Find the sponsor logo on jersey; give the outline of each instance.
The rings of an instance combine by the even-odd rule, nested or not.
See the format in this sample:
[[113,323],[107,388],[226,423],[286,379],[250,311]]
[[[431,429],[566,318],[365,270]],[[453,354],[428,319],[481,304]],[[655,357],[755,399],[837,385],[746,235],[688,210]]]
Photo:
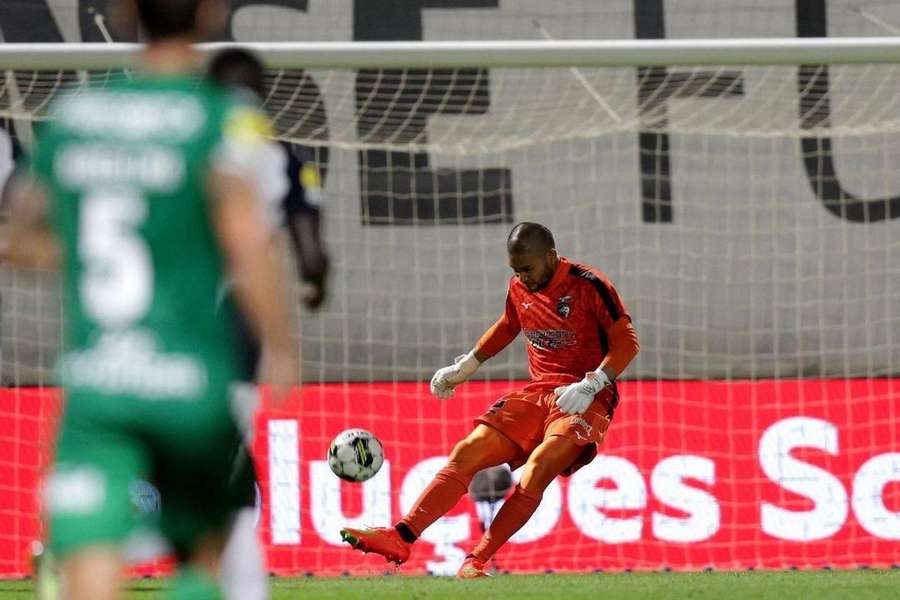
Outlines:
[[71,96],[60,102],[56,109],[55,115],[63,125],[74,132],[91,135],[107,135],[119,140],[152,139],[163,140],[167,143],[173,143],[194,136],[205,124],[207,115],[198,98],[189,93],[171,92],[148,92],[140,93],[111,91],[107,90]]
[[576,415],[571,418],[570,423],[573,425],[582,427],[584,431],[584,435],[577,429],[573,430],[575,434],[580,440],[587,441],[591,438],[590,437],[593,427],[586,420],[579,416]]
[[92,186],[124,184],[141,186],[153,191],[171,192],[184,182],[186,167],[184,161],[172,147],[159,144],[146,144],[139,148],[125,145],[99,142],[69,143],[61,148],[54,159],[54,172],[64,185],[79,188]]
[[91,389],[108,394],[131,394],[147,399],[179,399],[194,400],[206,391],[208,380],[206,368],[198,355],[163,351],[155,333],[145,328],[103,333],[92,346],[67,352],[61,357],[60,366],[61,379],[65,387],[78,387]]
[[533,347],[540,349],[560,349],[576,345],[576,337],[574,331],[566,330],[526,330],[523,332]]

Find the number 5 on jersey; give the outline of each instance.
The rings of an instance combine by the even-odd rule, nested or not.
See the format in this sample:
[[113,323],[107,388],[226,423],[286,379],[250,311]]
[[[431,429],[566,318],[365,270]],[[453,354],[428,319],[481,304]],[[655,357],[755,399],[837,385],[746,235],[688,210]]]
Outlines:
[[86,314],[105,329],[122,329],[133,325],[149,311],[153,296],[153,266],[148,246],[137,231],[147,217],[146,200],[133,188],[125,187],[90,191],[82,198],[79,232],[79,257],[82,263],[82,272],[79,283],[79,292]]

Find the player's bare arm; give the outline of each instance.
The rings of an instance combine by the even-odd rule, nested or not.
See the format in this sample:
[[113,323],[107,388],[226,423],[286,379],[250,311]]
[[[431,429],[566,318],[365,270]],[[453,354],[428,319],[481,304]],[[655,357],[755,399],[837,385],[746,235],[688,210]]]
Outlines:
[[456,357],[454,364],[439,369],[432,378],[430,387],[433,395],[443,399],[453,396],[455,387],[469,379],[477,371],[481,364],[499,352],[515,339],[520,330],[517,320],[507,310],[481,337],[475,347],[469,353]]
[[306,307],[311,310],[319,309],[325,301],[327,290],[326,286],[328,277],[330,262],[321,237],[321,217],[318,211],[307,211],[291,216],[288,221],[287,226],[297,259],[297,266],[303,280],[310,285],[309,291],[304,294],[303,300]]
[[264,361],[261,377],[262,382],[271,385],[282,394],[292,385],[299,383],[299,346],[289,331],[286,302],[286,292],[271,253],[268,230],[261,221],[252,184],[240,175],[218,171],[212,175],[212,187],[215,197],[214,220],[218,237],[225,251],[229,269],[236,282],[235,291],[237,299],[263,343]]
[[40,184],[28,177],[21,176],[11,181],[7,189],[5,203],[9,208],[10,220],[6,233],[0,241],[0,260],[14,266],[37,270],[53,270],[57,267],[59,258],[59,248],[55,237],[48,224],[46,215],[47,199]]

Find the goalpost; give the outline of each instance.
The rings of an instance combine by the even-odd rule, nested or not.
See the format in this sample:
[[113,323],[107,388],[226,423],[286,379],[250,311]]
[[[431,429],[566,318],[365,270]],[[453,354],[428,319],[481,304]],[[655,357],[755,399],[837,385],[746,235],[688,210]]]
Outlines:
[[[900,41],[894,38],[499,42],[291,43],[248,44],[271,66],[264,105],[280,138],[310,148],[325,177],[326,239],[334,262],[329,302],[320,314],[301,314],[306,386],[302,400],[261,417],[256,448],[266,499],[260,522],[273,571],[283,574],[383,571],[383,565],[341,549],[336,531],[344,524],[386,525],[402,514],[476,415],[528,376],[521,340],[497,356],[448,403],[430,399],[425,382],[435,370],[469,347],[502,310],[508,275],[504,244],[510,226],[523,219],[544,223],[553,231],[562,255],[595,265],[612,278],[633,315],[642,350],[621,384],[622,400],[601,457],[576,475],[551,485],[536,516],[496,558],[501,567],[519,571],[610,569],[886,566],[900,562],[900,153]],[[58,404],[50,371],[62,324],[54,278],[0,270],[0,518],[0,577],[22,574],[24,548],[40,535],[35,488]],[[9,69],[0,88],[0,115],[23,126],[49,118],[48,105],[65,88],[128,77],[136,45],[0,45],[0,68]],[[342,484],[329,475],[324,454],[332,435],[350,426],[370,429],[384,442],[387,460],[381,474],[363,485]],[[464,504],[428,531],[410,566],[412,571],[452,572],[479,533],[474,506]]]

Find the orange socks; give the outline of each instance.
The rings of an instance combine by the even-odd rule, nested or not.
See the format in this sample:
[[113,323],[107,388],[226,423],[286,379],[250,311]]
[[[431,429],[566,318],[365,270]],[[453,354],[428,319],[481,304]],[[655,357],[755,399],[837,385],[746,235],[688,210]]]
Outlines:
[[508,539],[525,524],[535,511],[541,501],[542,495],[530,492],[517,485],[514,492],[504,503],[489,528],[471,554],[483,562],[487,562]]
[[[421,494],[411,509],[398,525],[398,532],[402,529],[409,529],[416,538],[429,526],[453,508],[463,495],[467,493],[470,480],[448,464],[439,472]],[[403,534],[407,531],[400,531],[406,541],[408,536]]]
[[[429,526],[449,511],[468,490],[468,479],[449,465],[438,473],[422,493],[407,515],[395,527],[404,540],[411,543]],[[543,495],[530,492],[517,485],[513,494],[506,500],[487,531],[471,554],[483,562],[490,560],[499,548],[517,531],[524,525],[533,514],[541,501]]]

